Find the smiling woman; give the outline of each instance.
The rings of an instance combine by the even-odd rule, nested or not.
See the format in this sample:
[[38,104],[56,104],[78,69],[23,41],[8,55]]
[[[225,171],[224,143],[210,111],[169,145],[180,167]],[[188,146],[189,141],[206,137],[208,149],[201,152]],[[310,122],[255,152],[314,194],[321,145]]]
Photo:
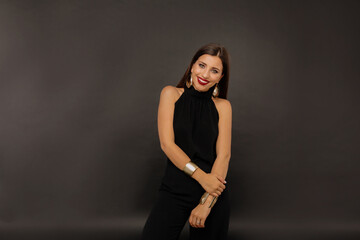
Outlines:
[[193,83],[195,88],[199,91],[203,91],[205,90],[201,90],[201,86],[214,85],[211,83],[218,83],[223,76],[223,75],[219,76],[222,71],[222,64],[220,58],[216,56],[212,56],[208,54],[205,54],[199,57],[199,58],[193,66],[191,70],[192,74],[196,77],[197,81],[200,85],[200,86],[196,87],[198,83]]
[[167,157],[167,166],[159,190],[158,198],[143,228],[142,239],[160,239],[169,240],[178,238],[187,220],[190,225],[190,239],[227,239],[230,212],[229,197],[229,187],[225,180],[228,170],[231,148],[231,133],[232,111],[230,102],[226,99],[229,76],[229,65],[228,54],[225,48],[217,44],[207,44],[197,51],[179,84],[175,87],[168,85],[161,90],[158,112],[158,129],[161,148]]

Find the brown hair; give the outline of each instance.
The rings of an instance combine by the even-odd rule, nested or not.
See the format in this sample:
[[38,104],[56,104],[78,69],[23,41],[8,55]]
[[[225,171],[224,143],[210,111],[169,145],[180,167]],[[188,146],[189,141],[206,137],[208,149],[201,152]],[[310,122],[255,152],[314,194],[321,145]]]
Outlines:
[[222,98],[227,99],[227,94],[229,78],[229,69],[230,71],[229,58],[230,58],[228,53],[224,46],[219,45],[221,44],[214,43],[210,43],[203,46],[196,52],[182,78],[176,87],[181,88],[185,88],[186,86],[186,81],[189,81],[190,79],[191,72],[191,68],[196,61],[197,61],[199,57],[205,54],[208,54],[212,56],[217,56],[221,59],[223,67],[223,71],[222,72],[223,76],[219,82],[218,85],[219,90],[219,94],[218,97]]

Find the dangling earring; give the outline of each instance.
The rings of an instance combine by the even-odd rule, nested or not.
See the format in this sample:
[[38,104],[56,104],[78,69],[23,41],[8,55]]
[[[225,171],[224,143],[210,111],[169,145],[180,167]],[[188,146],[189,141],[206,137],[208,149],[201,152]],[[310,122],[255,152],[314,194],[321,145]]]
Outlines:
[[192,77],[190,77],[190,84],[189,81],[186,81],[186,85],[188,89],[189,88],[192,86]]
[[213,91],[213,96],[216,97],[220,94],[219,93],[218,83],[216,83],[216,86]]

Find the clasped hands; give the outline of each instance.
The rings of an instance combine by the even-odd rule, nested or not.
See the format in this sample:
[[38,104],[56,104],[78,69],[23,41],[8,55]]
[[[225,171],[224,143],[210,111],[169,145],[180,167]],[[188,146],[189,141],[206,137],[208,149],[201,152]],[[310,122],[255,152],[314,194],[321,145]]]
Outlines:
[[199,228],[204,228],[205,226],[205,221],[209,214],[210,214],[211,208],[209,208],[209,206],[214,197],[219,197],[225,188],[226,183],[225,179],[218,175],[213,173],[207,173],[202,177],[198,181],[200,184],[204,189],[204,190],[210,194],[205,203],[204,204],[200,204],[200,203],[193,209],[189,218],[189,222],[192,227]]

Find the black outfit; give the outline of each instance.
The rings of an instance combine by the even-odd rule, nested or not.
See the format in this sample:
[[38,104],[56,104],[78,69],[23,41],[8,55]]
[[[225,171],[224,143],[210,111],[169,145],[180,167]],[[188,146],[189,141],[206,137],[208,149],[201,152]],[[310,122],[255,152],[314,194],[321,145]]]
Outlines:
[[[175,143],[186,153],[188,157],[206,173],[210,173],[213,164],[216,158],[216,143],[218,135],[218,127],[219,115],[214,103],[211,98],[215,85],[205,92],[197,91],[192,85],[190,88],[184,87],[184,92],[175,103],[173,126],[175,138]],[[174,240],[179,238],[181,231],[188,220],[193,209],[197,206],[202,195],[205,191],[199,183],[174,165],[168,157],[167,159],[167,166],[159,190],[158,199],[147,220],[142,233],[142,240]],[[199,240],[204,239],[223,240],[227,239],[227,235],[230,215],[229,196],[228,192],[229,188],[228,183],[225,189],[217,200],[205,222],[205,228],[194,228],[190,226],[190,239]]]

